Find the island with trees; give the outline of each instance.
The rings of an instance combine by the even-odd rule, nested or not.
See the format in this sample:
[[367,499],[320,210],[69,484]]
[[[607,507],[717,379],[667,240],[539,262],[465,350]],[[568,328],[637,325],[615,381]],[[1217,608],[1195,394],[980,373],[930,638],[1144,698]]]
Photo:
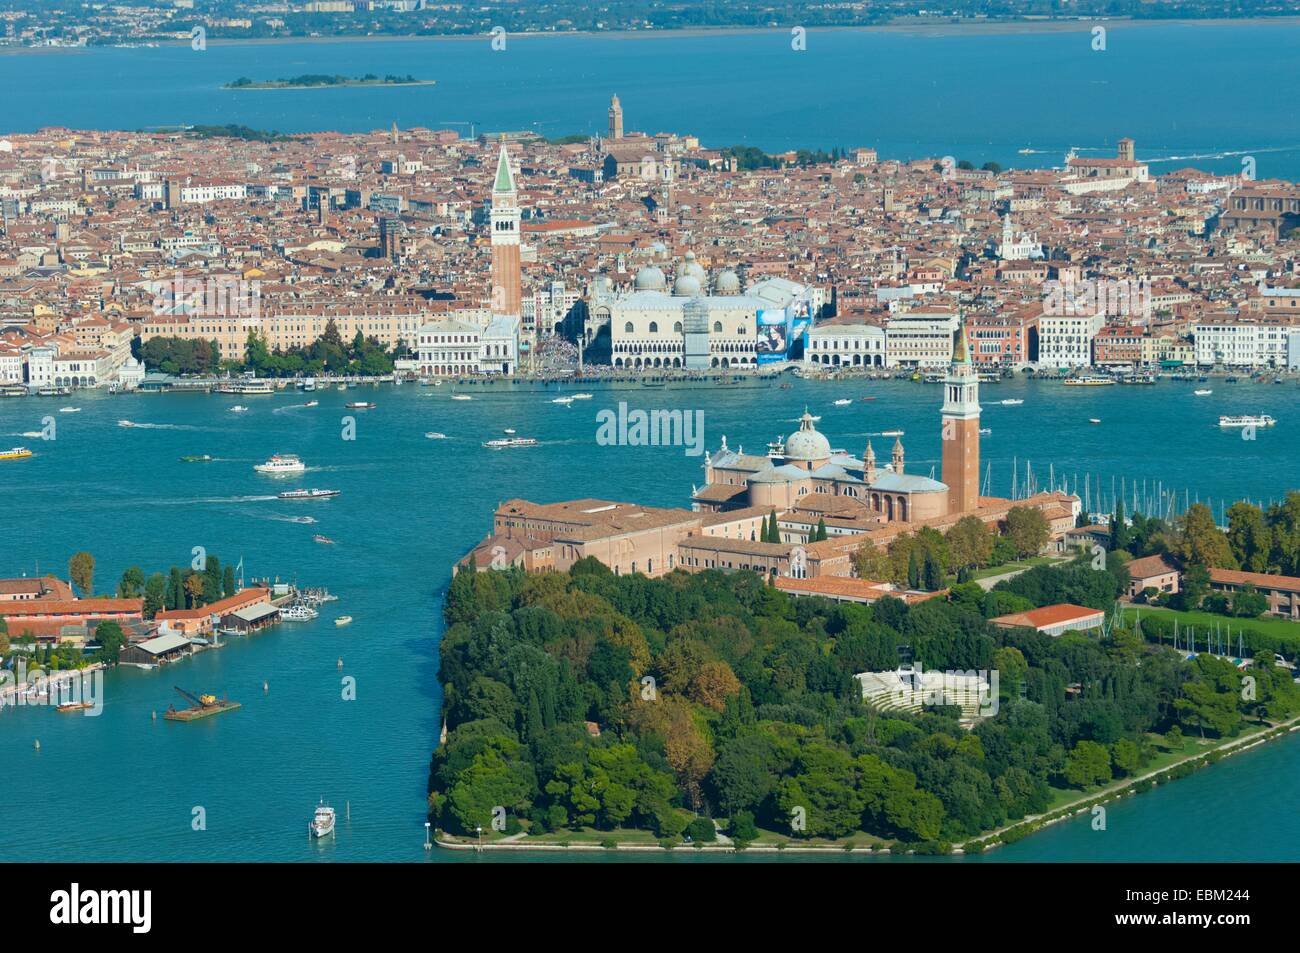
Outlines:
[[[932,852],[977,851],[1016,839],[1087,806],[1181,776],[1260,739],[1286,731],[1300,716],[1300,688],[1267,650],[1240,664],[1208,654],[1190,656],[1122,621],[1115,604],[1130,584],[1125,552],[1113,552],[1100,568],[1089,553],[1052,565],[1034,565],[985,589],[971,576],[979,562],[1037,551],[1042,529],[1022,515],[999,536],[956,527],[945,535],[922,529],[886,551],[860,552],[858,567],[940,590],[923,602],[884,597],[869,606],[790,596],[750,571],[616,575],[595,559],[582,559],[567,572],[479,571],[470,561],[454,576],[446,596],[441,656],[445,733],[430,763],[429,817],[443,847],[518,849],[610,848],[817,849]],[[905,657],[930,672],[998,671],[997,711],[970,726],[955,706],[927,705],[912,711],[868,705],[855,674],[896,671]],[[990,623],[991,618],[1060,602],[1106,610],[1106,628],[1056,636]],[[1180,520],[1168,537],[1182,546],[1190,529]]]
[[436,85],[436,81],[418,79],[412,75],[399,76],[390,74],[382,77],[372,74],[354,78],[335,74],[302,74],[297,76],[272,80],[255,81],[247,77],[241,77],[224,85],[223,89],[246,90],[335,88],[380,86],[385,87]]

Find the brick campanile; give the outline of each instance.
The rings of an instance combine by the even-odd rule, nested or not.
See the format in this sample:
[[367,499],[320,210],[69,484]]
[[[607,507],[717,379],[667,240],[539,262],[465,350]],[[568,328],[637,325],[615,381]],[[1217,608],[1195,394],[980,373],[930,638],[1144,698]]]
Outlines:
[[491,269],[492,289],[491,310],[493,314],[517,317],[522,315],[521,295],[520,230],[521,217],[513,174],[505,144],[502,142],[497,171],[492,189],[491,231],[492,265]]
[[942,422],[942,481],[948,486],[948,511],[949,515],[971,512],[978,506],[980,481],[978,377],[971,360],[963,319],[960,323],[949,372],[944,381],[945,399],[941,412]]

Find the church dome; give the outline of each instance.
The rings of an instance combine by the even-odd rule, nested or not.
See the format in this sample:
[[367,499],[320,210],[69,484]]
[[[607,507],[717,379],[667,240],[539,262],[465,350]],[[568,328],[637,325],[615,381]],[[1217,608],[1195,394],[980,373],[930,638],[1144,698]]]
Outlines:
[[812,417],[806,410],[800,421],[800,429],[792,434],[784,443],[784,458],[788,461],[814,461],[828,459],[832,452],[827,438],[816,430]]
[[683,263],[678,273],[679,275],[686,275],[694,278],[702,284],[706,277],[705,269],[696,261],[694,253],[688,251],[685,256]]
[[740,280],[736,272],[729,270],[725,270],[717,275],[715,282],[715,291],[719,294],[723,294],[730,295],[739,293],[741,289]]
[[655,266],[647,266],[640,269],[635,276],[634,283],[636,290],[663,290],[666,285],[666,278],[662,270]]
[[673,294],[679,296],[694,296],[700,294],[701,290],[701,283],[699,279],[689,274],[682,274],[677,277],[673,286]]

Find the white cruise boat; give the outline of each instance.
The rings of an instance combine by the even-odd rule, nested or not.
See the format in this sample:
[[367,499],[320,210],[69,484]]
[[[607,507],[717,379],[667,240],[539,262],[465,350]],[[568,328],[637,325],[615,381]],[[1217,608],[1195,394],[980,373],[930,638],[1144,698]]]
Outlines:
[[1223,428],[1268,427],[1276,425],[1276,419],[1266,414],[1258,415],[1224,415],[1219,417],[1219,426]]
[[512,438],[500,438],[487,441],[482,444],[483,447],[493,449],[536,446],[537,440],[530,438],[510,437]]
[[309,831],[314,838],[323,838],[335,832],[336,814],[334,808],[324,805],[323,798],[315,811],[314,816],[309,825]]
[[276,454],[263,464],[254,465],[256,472],[276,474],[300,473],[306,471],[306,466],[296,454]]
[[313,488],[309,489],[299,489],[282,492],[278,494],[278,498],[286,500],[319,499],[333,497],[339,495],[341,491],[334,489],[324,489]]
[[1114,380],[1108,377],[1092,376],[1079,376],[1081,377],[1066,378],[1061,383],[1066,386],[1110,386],[1115,384]]

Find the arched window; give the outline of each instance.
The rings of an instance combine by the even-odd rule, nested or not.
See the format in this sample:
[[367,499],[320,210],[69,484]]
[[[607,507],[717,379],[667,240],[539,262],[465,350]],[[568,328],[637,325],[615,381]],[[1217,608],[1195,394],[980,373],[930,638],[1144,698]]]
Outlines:
[[683,329],[682,322],[675,322],[673,327],[674,332],[681,333]]
[[627,322],[625,325],[625,333],[633,333],[634,327],[632,322]]
[[715,321],[713,325],[713,333],[722,333],[722,325],[720,321]]
[[658,327],[657,322],[652,321],[649,325],[649,333],[658,333]]
[[744,325],[742,325],[737,328],[737,334],[742,336],[746,334],[746,329]]

